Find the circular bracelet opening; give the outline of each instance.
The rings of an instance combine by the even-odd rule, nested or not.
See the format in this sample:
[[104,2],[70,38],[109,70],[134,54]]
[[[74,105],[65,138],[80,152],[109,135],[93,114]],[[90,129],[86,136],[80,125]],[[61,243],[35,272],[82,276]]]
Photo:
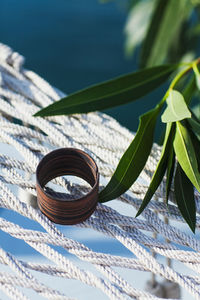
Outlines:
[[85,195],[90,192],[92,188],[90,184],[88,182],[81,178],[77,176],[71,175],[63,175],[55,178],[48,182],[43,188],[43,189],[46,193],[56,197],[60,198],[61,201],[67,201],[71,199],[75,199],[83,197]]
[[[81,150],[72,148],[63,148],[52,151],[43,158],[38,165],[36,172],[36,185],[38,205],[41,211],[52,221],[59,224],[74,224],[79,223],[87,219],[92,214],[96,207],[98,199],[99,177],[98,168],[94,160],[86,153]],[[53,193],[46,187],[47,183],[56,178],[65,175],[69,175],[76,176],[81,178],[90,184],[91,190],[81,198],[63,197],[64,193],[57,192]]]

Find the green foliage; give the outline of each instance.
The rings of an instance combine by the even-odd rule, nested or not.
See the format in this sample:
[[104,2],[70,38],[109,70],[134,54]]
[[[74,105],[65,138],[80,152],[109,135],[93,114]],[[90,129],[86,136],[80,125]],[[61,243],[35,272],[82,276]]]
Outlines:
[[134,182],[138,177],[145,165],[151,150],[153,142],[153,137],[155,129],[156,121],[162,107],[162,103],[158,105],[152,110],[145,114],[140,117],[140,122],[138,130],[132,142],[122,157],[110,181],[107,185],[105,189],[99,194],[99,202],[105,202],[118,197],[131,187]]
[[127,103],[138,99],[142,97],[161,85],[178,66],[179,65],[164,65],[146,69],[139,71],[123,76],[117,78],[88,88],[70,95],[37,112],[35,116],[67,115],[77,113],[85,113],[98,110],[102,110]]
[[169,50],[172,46],[177,36],[180,32],[181,26],[188,15],[191,12],[192,6],[189,0],[183,0],[179,1],[175,0],[158,0],[156,5],[146,37],[143,43],[141,55],[141,66],[149,66],[158,65],[162,63],[166,58]]
[[[165,135],[159,160],[151,181],[137,215],[141,214],[154,195],[164,177],[166,181],[166,203],[168,201],[173,181],[176,202],[181,214],[193,232],[195,232],[196,218],[196,209],[194,195],[194,187],[200,192],[200,116],[195,115],[192,105],[193,99],[199,97],[197,92],[200,88],[200,74],[199,70],[200,58],[194,60],[196,49],[195,45],[200,33],[198,22],[200,14],[200,4],[198,0],[141,0],[131,2],[129,15],[125,30],[127,38],[126,45],[126,52],[130,55],[139,45],[140,53],[140,64],[144,69],[96,85],[77,92],[68,96],[37,112],[35,116],[67,115],[77,113],[85,113],[98,110],[102,110],[134,101],[148,94],[170,78],[170,83],[163,97],[156,107],[141,116],[138,129],[134,138],[120,160],[113,175],[107,185],[99,194],[99,202],[105,202],[118,197],[128,190],[137,179],[143,169],[150,154],[154,139],[155,126],[159,119],[162,111],[161,121],[166,125]],[[190,62],[182,63],[183,58],[190,57]],[[191,23],[191,14],[193,19]],[[162,64],[166,62],[171,64]],[[175,60],[176,64],[172,64]]]
[[159,186],[162,180],[167,168],[168,163],[168,159],[173,141],[174,135],[174,127],[172,123],[168,123],[166,129],[165,137],[161,154],[157,167],[155,171],[148,189],[144,198],[142,204],[139,209],[136,216],[138,216],[144,209],[148,204],[154,194]]
[[[198,28],[199,21],[198,8],[199,3],[194,3],[194,1],[188,0],[183,0],[179,1],[175,0],[140,0],[137,4],[130,9],[125,29],[126,43],[125,42],[126,52],[130,55],[134,53],[135,49],[139,46],[141,47],[140,56],[140,66],[144,67],[158,65],[166,61],[171,62],[180,61],[188,56],[193,60],[195,53],[195,48],[199,34],[199,26]],[[198,17],[195,21],[191,22],[190,19],[194,12]]]
[[193,232],[195,232],[196,220],[196,208],[194,196],[194,188],[190,181],[183,171],[179,164],[177,164],[176,172],[174,181],[175,191],[175,195],[178,207],[183,217]]
[[200,73],[198,68],[196,64],[193,65],[193,70],[195,74],[197,88],[200,90]]
[[197,136],[199,140],[200,138],[200,122],[192,112],[192,118],[188,120],[188,122],[196,136]]
[[180,121],[186,118],[190,118],[191,117],[191,113],[186,104],[184,98],[181,93],[175,90],[170,90],[169,95],[166,101],[167,103],[167,107],[164,112],[161,118],[164,123]]
[[134,50],[143,40],[147,32],[152,12],[153,12],[154,2],[156,1],[139,1],[137,4],[131,7],[130,11],[124,31],[126,36],[125,47],[125,51],[127,56],[131,56],[134,51]]
[[168,200],[171,187],[174,173],[175,163],[175,153],[173,147],[171,147],[168,154],[167,170],[166,179],[166,203],[168,203]]
[[176,156],[178,161],[185,173],[196,188],[200,193],[200,174],[198,170],[198,166],[195,152],[191,138],[185,122],[183,123],[179,122],[176,122],[176,132],[174,140],[174,148]]

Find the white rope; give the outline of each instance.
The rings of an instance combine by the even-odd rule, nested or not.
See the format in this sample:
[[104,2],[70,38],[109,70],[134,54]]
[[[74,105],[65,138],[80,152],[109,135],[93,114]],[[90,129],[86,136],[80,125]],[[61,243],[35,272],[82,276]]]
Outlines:
[[10,297],[10,299],[19,300],[28,300],[31,298],[28,298],[20,291],[14,286],[10,285],[11,284],[6,284],[6,282],[0,282],[0,288],[6,295]]
[[[73,147],[82,149],[91,155],[97,162],[101,175],[100,182],[102,187],[111,176],[121,156],[133,138],[133,134],[108,115],[101,113],[93,113],[64,117],[34,118],[33,114],[43,107],[64,96],[62,92],[54,88],[32,71],[23,69],[23,58],[7,46],[0,44],[0,142],[2,146],[0,153],[0,206],[13,211],[39,223],[42,231],[24,227],[0,216],[0,229],[14,239],[20,239],[37,251],[38,255],[48,259],[50,263],[28,262],[17,258],[0,248],[0,264],[10,268],[10,272],[0,271],[0,289],[12,299],[30,299],[26,289],[33,290],[40,296],[50,299],[71,299],[69,296],[37,280],[37,274],[44,274],[57,278],[74,279],[83,283],[101,290],[105,296],[111,299],[161,299],[161,294],[169,298],[179,297],[179,286],[186,290],[195,299],[200,299],[200,243],[197,236],[189,234],[177,224],[183,224],[184,220],[177,209],[172,189],[168,208],[162,200],[164,193],[164,182],[140,218],[133,218],[141,203],[157,163],[160,153],[160,148],[154,144],[151,155],[138,181],[132,186],[128,192],[115,201],[115,205],[128,206],[128,215],[122,214],[118,210],[106,205],[98,204],[96,211],[88,220],[75,226],[82,232],[88,228],[93,231],[98,232],[116,241],[129,251],[129,256],[120,256],[94,251],[82,243],[69,238],[64,234],[38,210],[37,206],[32,207],[28,202],[28,198],[36,199],[35,182],[35,170],[41,157],[53,149],[61,147]],[[156,287],[149,283],[148,292],[140,289],[120,274],[121,268],[139,272],[151,272],[164,278],[163,282],[158,282]],[[53,183],[63,187],[74,197],[78,197],[89,189],[86,185],[71,182],[63,178],[58,178]],[[164,264],[163,258],[170,259],[177,262],[192,272],[187,273]],[[200,226],[200,212],[199,195],[196,191],[195,197],[197,205],[197,232]],[[68,259],[68,253],[77,259],[84,262],[84,269],[79,267],[77,263]],[[167,217],[176,222],[166,224],[163,220]],[[156,233],[161,239],[155,239],[150,233]],[[96,272],[90,271],[90,264],[96,268]],[[27,198],[23,200],[19,188]],[[63,250],[65,254],[61,254],[55,246]],[[149,250],[153,251],[158,255],[154,257]],[[167,243],[166,239],[172,243]]]
[[48,299],[55,299],[55,298],[64,300],[68,300],[69,298],[61,294],[61,293],[39,283],[25,267],[17,260],[12,256],[9,254],[4,252],[3,249],[0,249],[1,254],[0,254],[3,258],[6,264],[15,272],[20,276],[18,277],[11,276],[9,279],[9,275],[5,281],[1,276],[1,281],[11,285],[18,286],[28,287],[31,288],[37,292],[42,296],[47,298]]

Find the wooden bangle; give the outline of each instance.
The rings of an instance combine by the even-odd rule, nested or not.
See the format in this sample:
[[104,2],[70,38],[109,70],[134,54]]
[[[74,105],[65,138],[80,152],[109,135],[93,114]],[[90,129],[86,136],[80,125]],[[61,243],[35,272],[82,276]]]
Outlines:
[[[81,150],[72,148],[62,148],[53,151],[44,156],[37,166],[36,175],[36,185],[38,205],[43,214],[45,214],[52,222],[60,224],[77,224],[87,219],[95,210],[98,200],[99,177],[98,168],[94,160],[86,153]],[[59,176],[63,176],[64,175],[72,175],[80,177],[89,183],[92,188],[89,193],[80,198],[70,199],[66,198],[64,199],[54,195],[53,196],[44,189],[46,184],[53,179]]]

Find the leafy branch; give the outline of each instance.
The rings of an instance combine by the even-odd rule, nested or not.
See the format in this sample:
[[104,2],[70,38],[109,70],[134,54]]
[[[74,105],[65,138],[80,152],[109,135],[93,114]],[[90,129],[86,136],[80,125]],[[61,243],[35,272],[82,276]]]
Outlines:
[[[137,179],[144,167],[150,154],[153,142],[155,127],[165,103],[166,107],[161,117],[162,122],[166,124],[166,130],[161,155],[157,166],[146,194],[136,216],[140,214],[148,204],[162,181],[165,174],[167,174],[166,185],[166,201],[168,199],[172,183],[172,179],[175,173],[174,185],[176,201],[180,211],[183,217],[194,233],[195,230],[196,218],[196,212],[193,185],[200,193],[200,161],[195,149],[200,148],[200,143],[199,138],[196,134],[196,127],[200,131],[200,122],[191,111],[189,104],[196,87],[194,83],[194,75],[199,81],[199,74],[197,65],[200,63],[200,58],[188,64],[165,65],[149,68],[139,71],[93,86],[64,98],[37,112],[34,116],[39,116],[68,115],[74,113],[84,113],[104,109],[137,100],[154,89],[158,87],[176,70],[181,67],[182,69],[175,76],[165,94],[155,108],[142,115],[140,119],[139,127],[133,140],[128,148],[123,155],[113,175],[105,188],[99,194],[99,202],[106,202],[119,196],[128,190]],[[184,77],[188,77],[186,87],[181,91],[176,90],[177,85]]]
[[[196,210],[194,192],[195,187],[200,193],[200,121],[192,109],[192,101],[195,97],[196,91],[200,89],[200,74],[199,70],[200,58],[194,60],[196,47],[200,32],[199,22],[200,16],[200,1],[188,0],[175,1],[171,0],[146,0],[144,1],[131,1],[130,10],[125,30],[126,38],[126,50],[129,55],[139,46],[140,65],[143,69],[90,87],[70,95],[37,112],[34,116],[44,116],[65,115],[89,112],[106,109],[125,104],[140,99],[160,86],[170,78],[171,82],[163,97],[153,109],[140,116],[139,127],[133,140],[121,158],[115,171],[107,185],[99,194],[99,202],[105,202],[118,197],[129,189],[137,179],[144,167],[150,154],[153,143],[156,124],[160,119],[165,125],[165,134],[161,154],[152,179],[136,216],[140,215],[152,198],[165,175],[166,183],[166,203],[168,203],[170,192],[173,188],[177,205],[183,217],[193,232],[195,232],[196,220]],[[172,64],[176,62],[188,61],[188,56],[192,62]],[[169,61],[171,64],[162,64]]]

